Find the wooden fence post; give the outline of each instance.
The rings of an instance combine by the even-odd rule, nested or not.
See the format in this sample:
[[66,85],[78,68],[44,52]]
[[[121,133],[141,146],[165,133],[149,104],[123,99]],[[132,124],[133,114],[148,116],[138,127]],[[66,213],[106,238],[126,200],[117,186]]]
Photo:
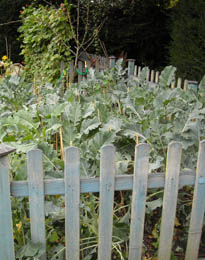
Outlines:
[[139,76],[141,72],[141,66],[138,66],[138,71],[137,75],[139,78]]
[[177,88],[181,88],[182,83],[182,79],[180,78],[178,78],[177,83]]
[[[29,198],[29,204],[30,218],[31,234],[31,238],[34,243],[41,243],[43,248],[46,250],[46,244],[45,221],[44,198],[44,189],[43,170],[42,151],[38,149],[34,150],[32,150],[27,153],[27,172],[28,176]],[[45,260],[46,258],[46,251],[43,256],[41,256],[40,260]]]
[[130,235],[129,256],[129,260],[141,260],[143,241],[144,228],[145,208],[146,203],[147,185],[148,178],[149,162],[149,145],[145,144],[140,144],[136,146],[135,155],[134,171],[133,184],[132,201],[131,216]]
[[138,69],[136,64],[134,67],[134,76],[137,76],[137,69]]
[[205,140],[200,143],[198,158],[197,164],[196,177],[194,193],[192,208],[190,224],[188,239],[187,248],[185,258],[185,260],[191,260],[198,259],[198,254],[201,236],[203,224],[204,215],[205,211]]
[[5,260],[15,260],[14,249],[13,231],[12,218],[11,206],[10,193],[9,169],[9,165],[8,154],[16,150],[6,145],[1,144],[0,147],[0,259]]
[[171,83],[171,87],[172,89],[175,88],[176,81],[175,80]]
[[116,57],[115,56],[111,56],[110,58],[109,56],[109,67],[112,68],[115,66]]
[[158,83],[159,81],[159,71],[156,71],[155,78],[155,83]]
[[184,81],[184,90],[187,91],[188,80],[186,78]]
[[100,172],[100,194],[99,217],[99,233],[98,256],[98,260],[111,260],[112,238],[113,211],[114,191],[115,166],[115,147],[112,145],[107,145],[102,147],[101,151]]
[[151,80],[150,79],[150,69],[148,67],[147,74],[147,81]]
[[135,59],[128,59],[128,76],[134,76],[134,71]]
[[159,247],[158,260],[170,259],[171,253],[172,244],[174,227],[176,210],[178,191],[179,182],[180,166],[181,160],[182,144],[175,142],[171,142],[168,147],[167,157],[166,170],[165,187],[163,201],[162,219],[161,223],[160,236],[160,242]]
[[154,75],[155,71],[153,70],[151,70],[151,74],[150,81],[153,82],[154,82]]
[[78,148],[74,147],[70,147],[65,150],[65,168],[64,172],[65,172],[64,176],[65,180],[65,226],[66,248],[66,260],[79,260],[80,256],[80,198],[80,153]]

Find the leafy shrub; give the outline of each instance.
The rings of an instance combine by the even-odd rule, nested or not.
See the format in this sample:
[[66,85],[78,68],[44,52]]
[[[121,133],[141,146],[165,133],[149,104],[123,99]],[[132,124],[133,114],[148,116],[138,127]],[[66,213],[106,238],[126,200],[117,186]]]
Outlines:
[[61,63],[63,62],[66,64],[64,69],[68,69],[68,64],[71,58],[70,47],[70,40],[72,39],[72,35],[70,26],[69,26],[67,14],[69,11],[69,5],[62,5],[58,9],[53,6],[41,6],[35,7],[30,4],[27,8],[23,8],[22,15],[21,13],[22,24],[19,29],[20,34],[20,39],[22,39],[21,52],[24,56],[27,73],[33,78],[42,82],[51,82],[55,83],[60,76]]

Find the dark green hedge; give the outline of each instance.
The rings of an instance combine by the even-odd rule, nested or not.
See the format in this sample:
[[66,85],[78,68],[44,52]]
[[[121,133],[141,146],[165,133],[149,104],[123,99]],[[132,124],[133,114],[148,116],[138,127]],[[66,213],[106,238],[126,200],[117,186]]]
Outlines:
[[180,0],[173,13],[172,17],[171,34],[172,40],[170,48],[170,60],[172,65],[176,66],[178,70],[178,74],[183,77],[193,80],[200,80],[205,73],[205,0]]

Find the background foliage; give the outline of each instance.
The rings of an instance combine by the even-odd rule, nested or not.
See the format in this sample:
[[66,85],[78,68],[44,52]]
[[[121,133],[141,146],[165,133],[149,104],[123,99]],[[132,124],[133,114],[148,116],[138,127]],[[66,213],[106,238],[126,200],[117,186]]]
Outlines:
[[[118,58],[123,52],[126,53],[128,58],[135,58],[138,65],[146,65],[155,69],[159,69],[170,63],[178,68],[178,73],[182,78],[187,77],[192,80],[199,80],[203,77],[204,71],[204,15],[205,9],[203,0],[190,1],[180,0],[136,0],[130,1],[126,0],[100,1],[88,1],[80,0],[80,7],[81,11],[80,15],[81,25],[87,23],[90,37],[100,22],[104,19],[106,20],[102,29],[99,33],[99,37],[95,39],[89,50],[90,52],[104,55],[106,50],[109,55],[116,55]],[[1,15],[0,24],[15,20],[19,20],[19,14],[23,6],[32,4],[37,7],[39,4],[59,8],[62,1],[58,0],[51,0],[47,1],[41,0],[33,0],[29,2],[25,0],[20,0],[8,1],[2,0],[0,4]],[[7,54],[5,38],[7,41],[9,55],[14,62],[21,61],[23,58],[19,55],[20,51],[19,47],[20,43],[16,40],[18,36],[17,29],[21,23],[17,23],[0,26],[0,42],[2,47],[0,50],[0,56]],[[76,14],[77,0],[71,0],[67,2],[73,5],[71,12],[72,20],[75,25],[76,19]],[[79,31],[81,39],[85,31],[84,27],[80,26]],[[88,24],[86,21],[87,9],[89,5],[89,19]],[[7,8],[9,4],[13,8]],[[102,45],[106,48],[102,50]],[[72,41],[71,43],[72,47],[74,46]]]
[[[21,61],[20,56],[19,58],[20,48],[20,43],[17,39],[19,35],[17,31],[18,27],[20,26],[20,22],[19,22],[11,24],[7,24],[0,26],[0,56],[1,58],[4,54],[10,57],[13,61],[17,62]],[[21,10],[22,6],[26,4],[28,2],[25,0],[1,0],[0,3],[0,14],[1,12],[0,20],[0,24],[8,23],[8,22],[20,20],[19,17],[19,11]]]
[[170,49],[170,62],[178,68],[178,72],[182,77],[194,80],[200,80],[205,72],[205,15],[204,17],[205,9],[205,2],[202,0],[181,0],[177,6],[172,14],[171,33],[172,39]]
[[[140,65],[148,66],[153,68],[166,66],[167,62],[166,58],[168,54],[166,47],[170,39],[169,33],[167,29],[168,25],[168,16],[170,12],[170,8],[166,8],[166,1],[151,0],[143,1],[132,1],[124,0],[122,1],[104,1],[94,2],[92,5],[92,11],[91,22],[92,26],[103,17],[107,17],[106,23],[99,35],[100,40],[104,42],[109,55],[116,55],[118,58],[121,52],[127,53],[127,57],[136,59],[136,63]],[[96,42],[93,52],[102,53],[102,49],[100,43]]]

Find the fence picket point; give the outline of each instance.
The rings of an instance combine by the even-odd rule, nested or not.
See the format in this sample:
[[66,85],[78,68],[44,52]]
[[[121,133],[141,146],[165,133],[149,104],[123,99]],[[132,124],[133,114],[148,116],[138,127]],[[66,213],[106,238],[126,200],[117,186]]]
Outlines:
[[185,260],[190,260],[197,259],[198,255],[199,248],[202,230],[205,208],[205,182],[200,180],[205,179],[205,140],[201,142],[200,142],[198,158],[197,164],[196,177],[192,207],[191,217],[189,230],[187,247],[186,251]]
[[[30,218],[31,234],[31,238],[34,243],[36,243],[40,242],[45,250],[46,248],[46,244],[45,223],[44,200],[44,185],[43,174],[42,155],[42,151],[37,149],[36,150],[32,150],[27,153],[27,170],[28,176],[29,198],[29,206]],[[46,253],[39,259],[44,260],[46,259]]]
[[115,147],[112,145],[106,145],[101,148],[100,174],[100,193],[99,216],[99,231],[98,256],[98,260],[111,260],[112,238],[113,211],[114,194],[115,172]]
[[144,228],[145,208],[146,203],[147,185],[148,180],[149,162],[149,151],[150,149],[148,144],[140,144],[136,146],[135,154],[134,171],[133,189],[132,196],[131,218],[130,233],[129,256],[129,260],[141,260],[143,241]]
[[162,218],[161,222],[160,235],[159,251],[158,256],[158,260],[170,259],[171,253],[172,244],[174,227],[176,211],[177,199],[178,194],[179,178],[181,158],[182,146],[179,142],[171,142],[168,146],[167,159],[166,166],[165,187],[163,201]]
[[65,226],[66,248],[66,260],[78,260],[80,257],[80,208],[79,210],[80,204],[80,153],[78,148],[74,147],[70,147],[65,150],[65,209]]

